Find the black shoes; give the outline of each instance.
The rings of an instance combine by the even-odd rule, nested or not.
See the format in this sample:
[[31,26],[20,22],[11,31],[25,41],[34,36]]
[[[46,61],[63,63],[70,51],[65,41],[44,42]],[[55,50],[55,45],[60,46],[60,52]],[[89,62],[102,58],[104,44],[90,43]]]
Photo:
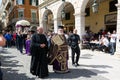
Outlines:
[[49,75],[47,73],[46,75],[38,76],[38,78],[42,78],[43,79],[48,77]]
[[73,64],[72,65],[76,67],[79,66],[81,66],[77,63]]
[[76,67],[76,65],[74,64],[71,65]]
[[76,64],[77,66],[81,66],[77,63]]

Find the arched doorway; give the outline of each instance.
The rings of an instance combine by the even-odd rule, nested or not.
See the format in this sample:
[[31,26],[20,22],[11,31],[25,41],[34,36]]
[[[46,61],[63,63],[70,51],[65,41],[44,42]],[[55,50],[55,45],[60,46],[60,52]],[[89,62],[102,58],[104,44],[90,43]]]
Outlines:
[[85,10],[86,15],[85,18],[85,29],[88,30],[93,31],[91,32],[97,33],[101,30],[111,31],[110,32],[112,33],[113,30],[116,30],[117,22],[117,7],[114,5],[118,3],[117,0],[97,0],[100,2],[96,2],[99,4],[98,13],[93,13],[92,8],[93,0],[90,0],[87,4]]
[[67,33],[73,31],[73,30],[75,27],[75,20],[74,13],[74,9],[73,5],[69,2],[63,2],[63,3],[59,8],[57,13],[57,17],[60,18],[61,22],[61,25],[65,26],[64,27],[64,31]]
[[54,31],[54,27],[53,14],[51,10],[47,9],[46,10],[43,15],[43,24],[44,30],[47,34],[48,31]]

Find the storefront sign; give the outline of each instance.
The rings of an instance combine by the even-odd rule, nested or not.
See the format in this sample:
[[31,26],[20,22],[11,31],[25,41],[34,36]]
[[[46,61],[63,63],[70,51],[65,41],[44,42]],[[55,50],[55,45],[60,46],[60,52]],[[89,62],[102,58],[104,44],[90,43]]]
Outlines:
[[104,20],[106,25],[109,24],[116,24],[117,22],[117,13],[113,13],[115,14],[109,14],[105,15],[105,19]]

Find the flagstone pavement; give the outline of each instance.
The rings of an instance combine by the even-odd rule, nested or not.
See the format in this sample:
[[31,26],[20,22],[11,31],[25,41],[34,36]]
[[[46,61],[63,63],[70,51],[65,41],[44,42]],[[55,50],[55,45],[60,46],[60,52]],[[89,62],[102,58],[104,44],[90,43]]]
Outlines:
[[[86,50],[81,50],[81,54],[79,62],[80,66],[76,67],[72,66],[71,63],[71,54],[69,49],[69,65],[70,73],[62,74],[57,74],[53,72],[52,67],[53,66],[49,65],[49,76],[43,80],[119,80],[120,80],[120,57],[116,56],[117,55],[112,55],[98,51],[94,51],[88,50],[84,49]],[[9,49],[4,49],[4,51],[1,51],[0,54],[0,59],[2,63],[1,70],[2,68],[3,76],[3,80],[42,80],[42,79],[36,77],[29,73],[31,72],[29,70],[30,66],[30,62],[31,56],[29,56],[25,54],[20,54],[20,52],[15,48],[7,48]]]

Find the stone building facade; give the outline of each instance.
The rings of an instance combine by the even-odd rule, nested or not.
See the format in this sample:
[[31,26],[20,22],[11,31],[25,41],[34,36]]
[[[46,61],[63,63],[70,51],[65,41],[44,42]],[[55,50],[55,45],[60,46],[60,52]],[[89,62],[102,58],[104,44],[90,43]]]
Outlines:
[[38,11],[38,0],[3,0],[2,3],[3,7],[4,5],[3,12],[3,13],[6,12],[6,17],[5,15],[6,22],[6,26],[5,27],[11,30],[14,30],[15,28],[15,26],[16,22],[23,19],[29,21],[31,24],[31,26],[38,26],[39,22]]
[[[56,27],[59,25],[63,25],[66,27],[64,28],[65,30],[67,29],[68,31],[72,29],[75,28],[78,30],[78,33],[82,39],[82,35],[85,33],[85,29],[88,28],[94,32],[98,32],[101,29],[106,29],[110,30],[114,29],[116,30],[118,35],[119,35],[120,34],[120,4],[120,0],[102,0],[98,0],[99,6],[99,8],[98,13],[90,13],[91,17],[86,17],[86,8],[89,8],[90,6],[90,12],[92,12],[91,9],[94,0],[39,0],[39,25],[44,27],[44,29],[46,32],[50,29],[54,29],[52,30],[56,33],[58,28]],[[117,40],[117,53],[120,53],[120,47],[119,36],[118,37]],[[116,8],[116,10],[110,11],[112,10],[110,6],[113,5],[111,1],[113,1],[114,4]],[[63,11],[66,13],[64,14],[68,16],[66,18],[65,20],[62,16],[64,16]],[[116,27],[108,27],[112,25],[111,24],[115,26]],[[71,19],[70,20],[66,20],[70,17],[71,15]],[[116,3],[114,3],[114,1],[118,2]],[[69,14],[66,14],[67,12]],[[72,25],[72,28],[71,27]]]

